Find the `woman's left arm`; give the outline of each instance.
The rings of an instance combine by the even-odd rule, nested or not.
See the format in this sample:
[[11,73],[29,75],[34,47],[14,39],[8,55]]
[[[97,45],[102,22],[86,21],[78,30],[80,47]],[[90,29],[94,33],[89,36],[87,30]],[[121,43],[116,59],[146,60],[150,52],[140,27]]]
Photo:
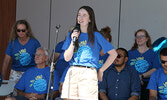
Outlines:
[[113,49],[107,52],[109,55],[107,59],[103,65],[99,70],[98,73],[98,77],[99,81],[102,81],[103,76],[103,72],[112,64],[117,56],[117,53],[115,49]]
[[154,68],[150,69],[150,70],[146,72],[141,75],[139,75],[139,77],[146,78],[150,78],[151,74],[155,71],[156,71],[156,68]]

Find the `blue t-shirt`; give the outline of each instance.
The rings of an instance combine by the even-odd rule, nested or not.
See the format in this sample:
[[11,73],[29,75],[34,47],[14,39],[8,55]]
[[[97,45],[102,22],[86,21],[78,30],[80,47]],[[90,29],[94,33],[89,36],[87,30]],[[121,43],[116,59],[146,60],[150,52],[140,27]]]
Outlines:
[[67,66],[62,75],[60,79],[60,83],[63,82],[64,82],[65,78],[67,72],[70,67],[70,66],[71,65]]
[[166,100],[167,98],[167,74],[164,73],[164,69],[162,68],[160,68],[154,72],[151,76],[148,84],[147,89],[149,89],[157,91],[157,95],[158,99],[156,100]]
[[[48,67],[43,68],[39,68],[35,67],[28,69],[22,76],[15,86],[16,89],[23,91],[26,93],[31,93],[46,94],[48,89],[49,80],[50,74],[50,67],[46,66]],[[54,91],[59,89],[59,79],[57,75],[56,71],[54,71],[54,80],[53,87],[54,87],[53,89]]]
[[56,46],[55,51],[55,52],[59,53],[63,53],[61,52],[65,51],[61,49],[64,43],[64,41],[59,42]]
[[109,55],[107,52],[106,54],[102,56],[100,54],[99,59],[99,64],[97,68],[98,69],[100,69],[105,62]]
[[[88,42],[88,34],[86,33],[82,33],[81,31],[79,38],[79,47],[77,51],[78,52],[74,52],[73,56],[69,63],[71,65],[77,65],[88,66],[98,68],[99,62],[99,55],[102,48],[103,50],[103,52],[106,53],[114,48],[113,47],[113,46],[98,32],[94,32],[94,44],[93,44],[90,42]],[[69,46],[71,42],[70,32],[69,32],[62,48],[64,50],[68,49]]]
[[129,100],[127,99],[133,95],[140,96],[141,86],[139,77],[137,71],[133,68],[128,66],[124,66],[126,67],[120,71],[122,72],[118,72],[114,66],[104,72],[103,80],[104,81],[100,82],[99,88],[99,92],[103,92],[106,93],[107,96],[109,100]]
[[[148,49],[145,53],[141,54],[137,49],[135,50],[129,50],[128,53],[129,56],[127,64],[136,69],[140,75],[152,69],[152,68],[156,68],[156,69],[160,68],[160,64],[158,60],[158,58],[155,52],[154,52],[150,49]],[[149,81],[149,79],[144,79],[144,81]]]
[[56,46],[55,51],[55,52],[60,53],[61,53],[55,65],[55,70],[56,70],[59,77],[60,78],[61,78],[64,71],[69,64],[69,63],[64,60],[64,55],[63,57],[64,53],[64,50],[61,49],[64,43],[64,41],[59,42]]
[[12,63],[12,67],[10,67],[14,70],[19,71],[26,71],[27,69],[32,67],[36,65],[34,60],[34,56],[37,48],[40,47],[40,44],[36,39],[30,38],[26,44],[24,45],[20,44],[19,40],[17,38],[13,41],[12,41],[9,43],[7,48],[5,52],[7,55],[11,56],[13,60]]

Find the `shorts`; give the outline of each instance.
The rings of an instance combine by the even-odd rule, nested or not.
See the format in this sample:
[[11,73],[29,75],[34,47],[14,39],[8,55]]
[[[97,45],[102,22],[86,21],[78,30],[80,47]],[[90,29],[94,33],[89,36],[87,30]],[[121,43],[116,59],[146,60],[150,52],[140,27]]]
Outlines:
[[10,75],[10,80],[15,81],[16,84],[21,77],[24,72],[19,71],[11,70]]
[[68,69],[68,71],[66,75],[65,80],[63,84],[63,86],[61,98],[66,99],[76,99],[93,100],[98,100],[98,85],[97,72],[95,68],[80,67],[72,66]]

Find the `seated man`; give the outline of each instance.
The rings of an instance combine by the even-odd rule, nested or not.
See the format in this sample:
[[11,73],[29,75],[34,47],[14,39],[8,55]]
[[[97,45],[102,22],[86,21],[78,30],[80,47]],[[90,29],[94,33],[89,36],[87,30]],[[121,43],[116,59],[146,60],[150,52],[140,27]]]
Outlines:
[[[46,50],[43,48],[41,47],[36,50],[35,59],[36,66],[28,70],[23,74],[21,78],[17,83],[15,86],[15,88],[17,91],[18,96],[12,99],[14,100],[40,100],[45,98],[47,93],[49,81],[50,73],[50,67],[47,66],[46,63],[48,59],[48,54]],[[58,96],[59,92],[58,93],[59,85],[59,79],[57,75],[56,71],[54,71],[53,92],[54,90],[53,95],[54,98]],[[5,100],[10,100],[9,98]]]
[[147,90],[148,88],[150,92],[149,96],[149,100],[166,100],[167,98],[167,48],[163,48],[160,52],[160,57],[162,68],[160,68],[152,74],[148,85],[147,88]]
[[107,70],[104,73],[103,81],[101,82],[99,87],[100,99],[103,100],[138,100],[139,98],[141,86],[139,76],[136,70],[126,65],[126,63],[128,60],[128,51],[123,48],[119,48],[115,51],[117,51],[118,55],[113,64],[114,64],[113,67],[111,67]]

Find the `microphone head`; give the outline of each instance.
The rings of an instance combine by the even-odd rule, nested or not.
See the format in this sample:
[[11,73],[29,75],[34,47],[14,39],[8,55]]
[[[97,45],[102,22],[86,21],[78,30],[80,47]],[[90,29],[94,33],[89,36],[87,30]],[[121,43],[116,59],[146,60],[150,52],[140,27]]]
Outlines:
[[57,24],[56,29],[59,29],[60,27],[60,25],[58,25]]
[[[80,24],[77,24],[73,30],[74,32],[74,30],[78,32],[80,32]],[[77,37],[73,37],[73,42],[75,43],[77,39]]]

